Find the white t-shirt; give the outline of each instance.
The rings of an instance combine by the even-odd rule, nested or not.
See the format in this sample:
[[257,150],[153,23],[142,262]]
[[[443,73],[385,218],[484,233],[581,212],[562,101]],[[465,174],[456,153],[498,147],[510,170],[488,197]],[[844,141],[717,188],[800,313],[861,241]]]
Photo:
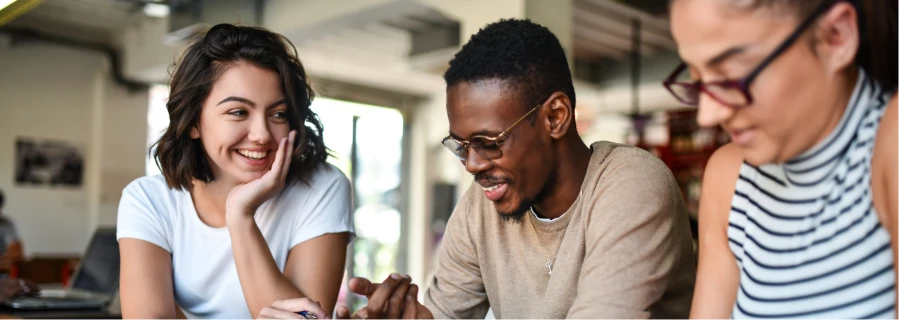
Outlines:
[[[200,220],[189,192],[169,189],[161,175],[138,178],[124,189],[119,208],[117,226],[117,239],[132,238],[150,242],[171,253],[174,283],[175,300],[189,318],[251,318],[240,284],[231,248],[231,240],[227,227],[217,228],[210,227]],[[283,272],[290,249],[306,240],[328,233],[350,232],[354,236],[352,189],[346,176],[332,165],[324,165],[314,172],[309,185],[298,183],[292,185],[259,207],[255,215],[255,220],[269,247],[279,269]]]

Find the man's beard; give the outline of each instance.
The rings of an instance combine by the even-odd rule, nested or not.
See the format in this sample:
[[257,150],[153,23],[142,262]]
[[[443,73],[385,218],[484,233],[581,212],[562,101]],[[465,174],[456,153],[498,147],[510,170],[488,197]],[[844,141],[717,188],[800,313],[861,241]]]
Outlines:
[[498,212],[503,220],[508,223],[520,223],[523,219],[524,216],[531,208],[535,204],[543,201],[549,192],[554,189],[557,183],[557,174],[554,170],[550,175],[539,191],[535,195],[526,197],[519,203],[518,207],[509,212]]

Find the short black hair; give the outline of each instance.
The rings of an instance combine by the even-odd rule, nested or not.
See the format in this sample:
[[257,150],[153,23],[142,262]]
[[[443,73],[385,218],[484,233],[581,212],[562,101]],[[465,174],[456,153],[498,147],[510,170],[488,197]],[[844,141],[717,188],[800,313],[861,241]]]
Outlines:
[[3,193],[1,189],[0,191],[0,208],[2,208],[4,206],[5,202],[5,198]]
[[448,88],[462,82],[474,82],[483,80],[498,79],[505,81],[517,92],[527,105],[523,107],[529,109],[540,103],[554,92],[562,92],[567,95],[573,109],[576,103],[576,99],[571,74],[565,53],[558,39],[548,28],[526,19],[502,19],[484,27],[474,34],[450,62],[444,77]]

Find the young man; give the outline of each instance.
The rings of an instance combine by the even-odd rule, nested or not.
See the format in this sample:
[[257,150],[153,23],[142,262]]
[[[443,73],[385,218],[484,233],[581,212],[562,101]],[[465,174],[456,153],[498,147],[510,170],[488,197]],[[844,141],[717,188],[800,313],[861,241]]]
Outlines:
[[[682,318],[688,316],[695,274],[694,256],[685,206],[670,171],[660,160],[639,148],[606,142],[584,145],[575,128],[575,94],[566,56],[557,38],[546,28],[526,20],[501,20],[478,31],[453,59],[445,75],[450,133],[442,142],[476,178],[450,217],[442,245],[437,270],[421,305],[415,299],[418,289],[408,278],[394,274],[379,285],[357,277],[349,284],[352,291],[369,297],[369,304],[353,316],[361,318],[484,318],[490,307],[498,318]],[[338,309],[338,317],[349,317],[348,309]]]

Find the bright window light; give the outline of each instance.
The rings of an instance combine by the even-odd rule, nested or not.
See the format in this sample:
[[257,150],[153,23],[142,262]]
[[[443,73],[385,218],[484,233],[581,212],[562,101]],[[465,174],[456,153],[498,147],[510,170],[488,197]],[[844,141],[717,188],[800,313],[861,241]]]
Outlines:
[[1,10],[10,5],[17,0],[0,0],[0,10]]
[[143,6],[143,11],[147,16],[159,18],[163,18],[168,16],[170,12],[170,9],[168,5],[152,3],[148,3]]

